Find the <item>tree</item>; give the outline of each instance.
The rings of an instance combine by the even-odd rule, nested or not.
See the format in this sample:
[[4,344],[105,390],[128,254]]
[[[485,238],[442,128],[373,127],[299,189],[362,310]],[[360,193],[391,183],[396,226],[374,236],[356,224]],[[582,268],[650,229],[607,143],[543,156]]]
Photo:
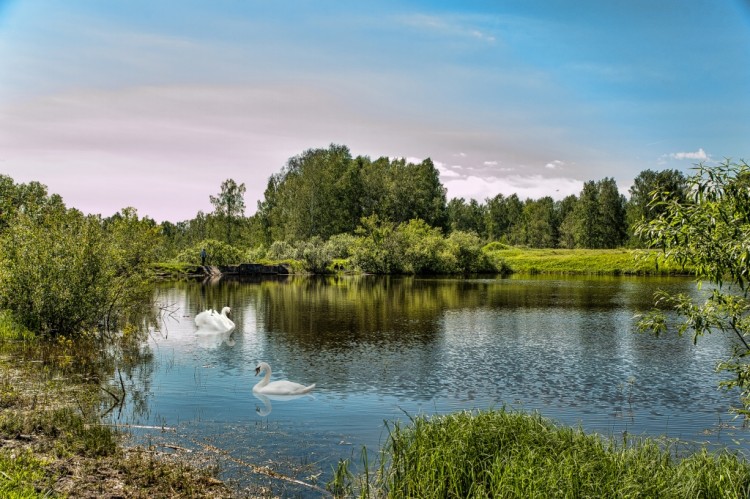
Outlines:
[[244,197],[246,188],[244,183],[238,185],[233,179],[227,179],[221,185],[221,193],[217,196],[210,196],[210,201],[215,209],[214,214],[220,219],[224,226],[226,235],[226,242],[231,245],[233,241],[233,230],[236,226],[239,220],[244,217],[245,208]]
[[624,241],[626,233],[625,226],[625,208],[626,200],[619,192],[613,178],[606,178],[600,181],[591,181],[585,182],[580,195],[570,216],[572,220],[564,223],[563,232],[567,234],[572,229],[572,234],[577,248],[613,248],[621,245]]
[[[703,335],[714,332],[736,336],[738,342],[730,357],[719,364],[719,369],[731,373],[733,378],[721,383],[726,388],[739,388],[742,406],[736,410],[748,417],[750,413],[750,302],[748,295],[750,291],[750,166],[745,162],[733,163],[727,161],[717,166],[698,165],[694,174],[687,178],[687,196],[682,200],[667,190],[653,191],[649,208],[660,214],[650,222],[643,221],[636,227],[636,234],[644,240],[649,247],[662,250],[666,259],[690,268],[695,272],[697,283],[709,282],[713,288],[706,299],[696,299],[684,294],[657,293],[656,304],[659,308],[644,316],[639,322],[639,328],[659,334],[674,327],[680,335],[692,330],[694,343]],[[664,308],[676,311],[679,318],[676,324],[669,323]]]
[[556,235],[554,208],[554,202],[551,197],[547,196],[537,200],[527,199],[524,205],[522,213],[522,222],[518,226],[518,234],[515,239],[521,244],[536,248],[550,248],[555,247]]
[[555,213],[556,225],[558,229],[558,236],[557,245],[562,248],[575,248],[574,223],[574,216],[573,216],[578,199],[575,195],[568,195],[561,201],[555,202]]
[[486,214],[485,225],[487,233],[487,239],[493,241],[502,241],[511,242],[510,235],[514,227],[521,223],[523,208],[523,203],[515,193],[506,198],[501,193],[486,201]]
[[620,194],[614,178],[605,178],[599,182],[597,186],[599,191],[599,235],[600,239],[598,248],[615,248],[622,245],[627,237],[625,216],[626,208],[626,198]]
[[583,248],[598,248],[601,240],[599,232],[599,192],[595,181],[585,182],[577,203],[573,212],[573,231],[576,247]]
[[679,170],[665,170],[657,172],[647,169],[639,173],[629,191],[630,198],[627,204],[626,219],[632,239],[631,244],[636,246],[642,243],[634,237],[633,230],[637,224],[643,222],[647,223],[659,216],[663,211],[663,205],[654,205],[650,203],[654,192],[659,192],[663,195],[674,196],[680,203],[686,199],[686,178]]
[[478,234],[485,234],[485,227],[484,229],[486,207],[478,203],[475,199],[471,199],[468,203],[462,198],[455,198],[448,201],[447,210],[449,225],[451,231],[469,231]]

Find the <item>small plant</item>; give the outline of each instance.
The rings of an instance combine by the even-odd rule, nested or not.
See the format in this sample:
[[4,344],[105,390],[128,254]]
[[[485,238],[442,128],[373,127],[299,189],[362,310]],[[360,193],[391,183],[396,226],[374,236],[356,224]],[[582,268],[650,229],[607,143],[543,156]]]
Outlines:
[[353,480],[353,475],[349,469],[349,459],[340,459],[337,466],[334,470],[334,475],[331,481],[326,484],[326,489],[332,493],[336,497],[348,497],[352,495],[353,490],[352,486]]

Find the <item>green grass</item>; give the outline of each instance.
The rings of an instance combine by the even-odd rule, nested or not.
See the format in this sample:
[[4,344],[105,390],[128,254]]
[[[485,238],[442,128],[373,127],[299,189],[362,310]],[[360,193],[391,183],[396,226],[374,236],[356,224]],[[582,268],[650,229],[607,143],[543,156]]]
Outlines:
[[30,452],[26,450],[11,451],[3,449],[0,453],[0,496],[7,498],[26,498],[47,497],[40,484],[44,483],[47,475],[45,468],[47,461],[37,458]]
[[514,273],[531,274],[547,273],[568,274],[657,275],[689,274],[689,272],[678,266],[667,264],[660,253],[652,251],[621,249],[524,249],[492,244],[485,247],[485,251],[498,268],[503,264]]
[[[750,491],[750,464],[731,453],[710,454],[704,450],[679,458],[670,449],[648,438],[627,443],[604,439],[598,435],[585,434],[582,430],[560,426],[538,415],[502,410],[463,412],[437,417],[416,417],[406,427],[396,423],[389,426],[388,440],[382,451],[380,466],[371,483],[364,486],[365,478],[359,477],[360,493],[364,498],[371,494],[396,498],[416,497],[479,498],[501,497],[542,498],[572,497],[621,498],[649,497],[676,498],[692,497],[721,498],[749,497]],[[330,484],[331,490],[346,484],[344,473],[338,473],[336,484]]]

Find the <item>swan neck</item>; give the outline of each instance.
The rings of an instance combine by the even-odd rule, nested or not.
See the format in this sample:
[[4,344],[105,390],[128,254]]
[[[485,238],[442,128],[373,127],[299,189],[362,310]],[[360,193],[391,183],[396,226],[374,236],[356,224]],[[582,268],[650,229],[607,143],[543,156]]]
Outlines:
[[254,390],[256,390],[264,387],[269,384],[271,375],[271,371],[270,367],[266,367],[264,370],[264,375],[262,379],[254,386]]

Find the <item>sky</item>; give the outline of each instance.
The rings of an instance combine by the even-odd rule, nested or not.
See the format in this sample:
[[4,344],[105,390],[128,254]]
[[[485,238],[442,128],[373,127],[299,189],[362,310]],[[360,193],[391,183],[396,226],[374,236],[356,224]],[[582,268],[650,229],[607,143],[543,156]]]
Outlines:
[[172,0],[0,0],[0,172],[18,182],[40,181],[70,207],[108,216],[128,206],[158,221],[182,221],[213,210],[209,199],[229,177],[246,186],[246,215],[253,215],[271,176],[307,149],[346,144],[354,156],[433,159],[449,198],[485,200],[496,195],[518,194],[521,199],[579,195],[584,182],[612,176],[624,195],[642,170],[677,169],[687,174],[697,164],[750,158],[750,0],[502,0],[490,1]]

